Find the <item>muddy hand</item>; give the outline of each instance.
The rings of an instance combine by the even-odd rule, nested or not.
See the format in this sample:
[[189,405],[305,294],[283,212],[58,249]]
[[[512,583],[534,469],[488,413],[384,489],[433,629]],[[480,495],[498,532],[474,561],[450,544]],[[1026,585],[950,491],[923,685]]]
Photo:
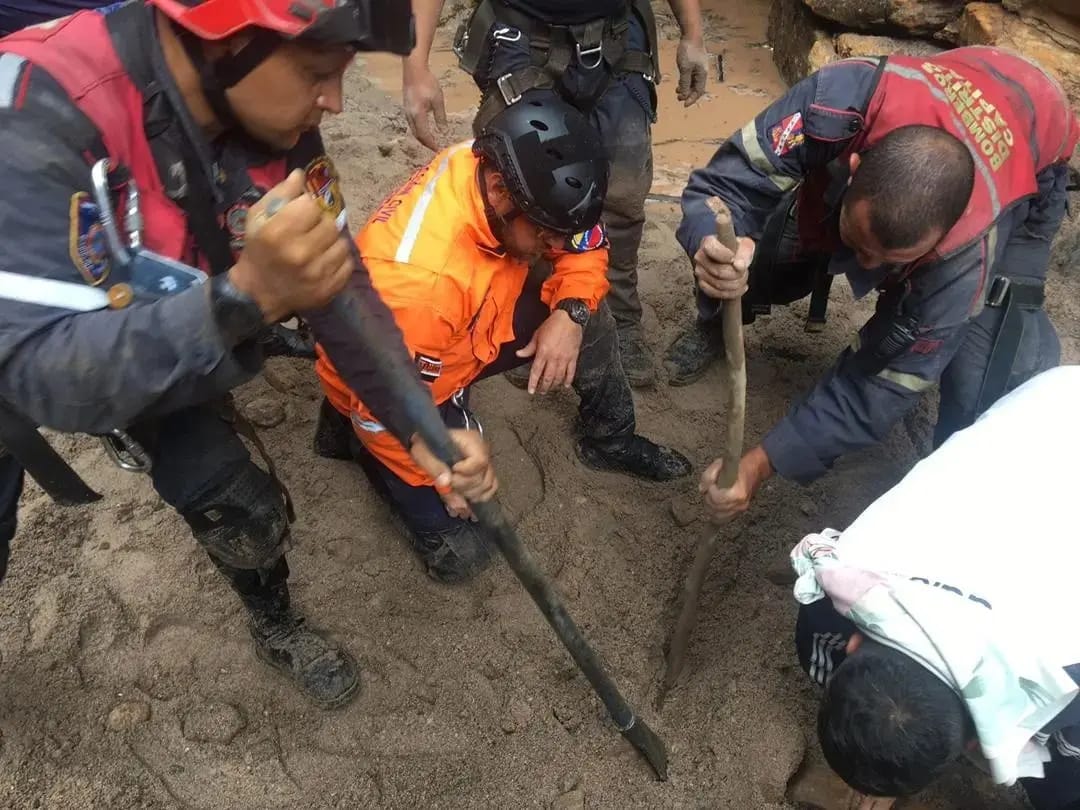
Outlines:
[[325,216],[318,202],[305,192],[303,171],[293,171],[282,183],[269,190],[248,212],[245,247],[228,275],[234,286],[254,299],[268,323],[274,323],[294,312],[318,308],[329,302],[346,284],[354,268],[348,246],[341,238],[333,220]]
[[433,115],[435,124],[438,129],[446,129],[447,119],[443,92],[435,76],[427,66],[419,67],[412,66],[406,61],[403,70],[403,106],[410,130],[416,139],[422,144],[433,150],[438,150],[438,139],[432,127],[429,115]]
[[527,392],[545,394],[553,388],[571,386],[576,373],[576,367],[583,336],[583,327],[573,321],[564,310],[555,310],[536,331],[528,345],[515,353],[520,358],[533,358]]
[[701,98],[705,91],[708,77],[709,56],[701,39],[682,38],[677,51],[676,62],[679,73],[679,80],[677,88],[677,98],[687,107],[691,106]]
[[419,436],[414,436],[410,448],[413,460],[434,479],[435,486],[442,489],[449,489],[463,498],[473,502],[483,502],[492,499],[498,490],[498,482],[490,457],[488,445],[477,431],[452,429],[449,435],[463,458],[450,468],[436,457]]
[[759,488],[774,472],[768,457],[763,448],[759,445],[747,452],[740,461],[735,479],[731,486],[726,488],[719,484],[724,464],[723,459],[717,459],[703,472],[699,484],[699,491],[704,497],[705,506],[712,520],[717,523],[724,523],[748,509],[752,499]]
[[755,244],[753,240],[745,237],[738,239],[738,251],[733,253],[730,249],[724,246],[716,236],[710,235],[702,240],[700,247],[694,256],[694,272],[700,289],[707,296],[714,299],[734,299],[744,294],[748,288],[749,268],[755,252]]

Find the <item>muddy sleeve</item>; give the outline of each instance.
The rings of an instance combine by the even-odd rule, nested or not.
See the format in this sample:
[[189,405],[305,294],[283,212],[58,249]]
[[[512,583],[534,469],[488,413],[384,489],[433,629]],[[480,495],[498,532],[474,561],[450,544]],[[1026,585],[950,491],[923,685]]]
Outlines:
[[552,309],[561,301],[570,298],[582,299],[593,313],[608,291],[609,285],[607,277],[608,251],[605,243],[605,247],[573,252],[559,251],[549,255],[553,265],[553,273],[543,284],[541,295],[542,301]]
[[[18,281],[5,282],[0,295],[0,396],[35,422],[62,431],[99,432],[129,424],[143,414],[178,409],[216,397],[254,376],[261,358],[251,344],[226,345],[211,316],[208,290],[198,287],[174,296],[122,309],[81,312],[13,299]],[[99,134],[49,75],[24,62],[9,80],[13,82],[12,104],[0,110],[0,174],[5,182],[0,201],[0,269],[12,274],[51,279],[77,288],[93,284],[108,286],[109,262],[90,232],[97,217],[87,217],[90,166],[81,152],[101,150]]]
[[813,169],[823,167],[843,153],[863,125],[862,111],[867,107],[875,83],[876,65],[867,60],[846,60],[826,67],[795,85],[790,91],[725,141],[706,166],[693,172],[682,195],[683,218],[676,234],[689,257],[694,255],[705,237],[715,233],[714,216],[705,203],[712,195],[720,198],[731,208],[736,234],[759,240],[767,218],[785,194],[792,190]]
[[[303,313],[313,335],[329,356],[342,379],[386,429],[405,446],[409,446],[416,430],[414,422],[399,402],[395,381],[407,380],[425,397],[430,396],[421,383],[415,366],[405,347],[401,333],[390,310],[382,300],[372,284],[369,272],[362,261],[358,261],[348,284],[348,293],[361,316],[374,326],[373,332],[381,337],[380,346],[374,350],[361,344],[340,310],[332,306]],[[326,155],[318,130],[310,130],[289,156],[289,168],[305,168]],[[383,362],[396,369],[399,373],[387,376],[380,371]],[[333,194],[341,195],[335,176]],[[344,215],[345,203],[342,197],[340,204]]]
[[881,442],[895,423],[917,403],[924,392],[935,386],[964,339],[966,324],[979,305],[983,279],[987,272],[987,251],[991,240],[985,237],[950,258],[920,267],[908,280],[881,294],[874,314],[861,329],[830,370],[804,398],[793,405],[785,417],[765,435],[762,444],[778,475],[806,484],[825,473],[840,455]]

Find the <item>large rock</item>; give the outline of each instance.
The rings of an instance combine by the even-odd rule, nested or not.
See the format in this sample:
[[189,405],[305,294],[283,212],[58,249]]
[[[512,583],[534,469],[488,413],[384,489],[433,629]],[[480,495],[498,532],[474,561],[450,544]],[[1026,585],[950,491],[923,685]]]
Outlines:
[[767,36],[773,50],[773,59],[781,75],[788,84],[794,84],[806,76],[838,58],[833,43],[831,34],[824,27],[824,23],[809,12],[800,0],[773,0],[770,12]]
[[964,44],[979,45],[997,45],[1015,50],[1036,61],[1060,80],[1075,108],[1080,108],[1080,28],[1058,17],[1060,28],[1055,38],[1049,35],[1043,23],[1012,13],[996,3],[978,2],[968,4],[959,22],[959,38]]
[[849,28],[867,31],[921,35],[933,34],[955,20],[962,11],[965,0],[802,0],[815,14]]
[[1058,14],[1080,23],[1080,4],[1075,0],[1003,0],[1004,6],[1012,11],[1037,15],[1046,11]]
[[1074,7],[1066,13],[1064,7],[1057,9],[1054,4],[1032,0],[1005,0],[1003,7],[1020,15],[1022,21],[1036,29],[1054,43],[1068,50],[1080,52],[1080,4],[1073,0]]
[[843,58],[877,56],[895,54],[914,56],[931,56],[940,52],[944,49],[936,44],[918,39],[904,39],[848,33],[837,35],[835,42],[835,48],[838,55]]

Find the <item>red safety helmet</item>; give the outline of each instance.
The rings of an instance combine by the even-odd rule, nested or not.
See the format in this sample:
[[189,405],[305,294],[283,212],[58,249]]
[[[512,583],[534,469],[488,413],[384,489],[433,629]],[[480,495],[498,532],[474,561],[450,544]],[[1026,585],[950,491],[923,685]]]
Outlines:
[[[226,93],[266,59],[285,40],[348,46],[364,51],[384,51],[407,56],[415,46],[415,32],[410,0],[144,0],[166,16],[179,28],[180,38],[192,62],[199,71],[205,96],[220,121],[227,126],[236,123]],[[206,58],[201,41],[224,39],[247,30],[254,31],[250,41],[236,52],[211,61]]]
[[382,51],[408,55],[414,44],[411,4],[408,0],[146,0],[199,39],[219,40],[253,27],[274,32],[286,39],[299,39],[352,45],[359,50]]

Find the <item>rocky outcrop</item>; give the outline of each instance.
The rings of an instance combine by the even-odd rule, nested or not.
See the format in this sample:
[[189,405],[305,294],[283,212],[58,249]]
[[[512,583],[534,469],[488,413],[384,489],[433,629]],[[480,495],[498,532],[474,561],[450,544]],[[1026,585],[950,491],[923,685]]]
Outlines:
[[1061,81],[1075,108],[1080,109],[1080,25],[1050,11],[1040,12],[1052,20],[1053,24],[1042,18],[1012,12],[997,3],[979,2],[967,4],[958,26],[960,40],[965,44],[982,45],[997,45],[1015,50],[1036,61]]
[[850,33],[846,33],[835,36],[835,50],[840,58],[876,56],[895,53],[916,56],[928,56],[941,52],[943,45],[919,39],[906,39]]
[[942,29],[961,15],[965,0],[804,0],[805,4],[817,15],[851,29],[887,33],[905,33],[911,35],[930,35]]
[[1002,0],[998,2],[966,2],[962,0],[773,0],[768,31],[774,57],[783,79],[792,84],[829,62],[842,58],[888,54],[931,55],[947,47],[967,45],[995,45],[1015,50],[1036,61],[1061,81],[1075,108],[1080,112],[1080,0]]
[[793,84],[832,61],[838,59],[833,42],[833,34],[824,28],[826,23],[810,12],[801,0],[773,0],[770,12],[767,35],[773,49],[773,58],[782,77],[789,84]]

